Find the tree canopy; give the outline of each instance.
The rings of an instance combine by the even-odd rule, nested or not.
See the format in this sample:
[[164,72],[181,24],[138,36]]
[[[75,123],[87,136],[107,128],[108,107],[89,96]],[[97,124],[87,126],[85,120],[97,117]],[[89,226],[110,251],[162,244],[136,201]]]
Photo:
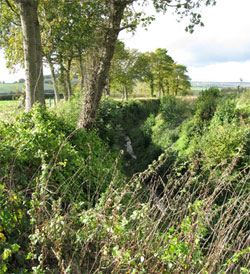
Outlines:
[[[59,78],[54,80],[54,86],[61,82],[62,87],[66,87],[64,94],[66,99],[71,97],[72,92],[70,82],[70,77],[73,61],[77,61],[81,80],[81,86],[84,90],[82,112],[79,119],[78,127],[92,127],[95,120],[97,109],[109,76],[110,67],[119,33],[124,29],[135,32],[139,25],[146,26],[155,18],[144,12],[144,7],[149,4],[153,5],[157,12],[165,13],[170,9],[174,10],[178,20],[188,16],[190,20],[186,30],[193,33],[195,25],[203,26],[200,11],[202,6],[214,5],[216,1],[212,0],[112,0],[87,0],[83,1],[49,0],[0,0],[0,30],[1,34],[0,43],[8,60],[9,67],[18,63],[24,63],[27,71],[31,64],[31,51],[24,51],[27,46],[27,41],[36,40],[36,47],[35,51],[39,52],[36,60],[41,59],[40,54],[50,66],[51,70],[56,69],[54,76],[61,74]],[[35,101],[44,102],[40,97],[34,96],[37,87],[38,79],[42,79],[42,68],[35,70],[37,74],[26,76],[26,105],[32,106]],[[151,82],[152,92],[154,85],[164,93],[163,80],[171,82],[159,72],[145,72],[143,77]],[[39,26],[36,32],[30,32],[28,40],[24,27],[29,20],[29,25]],[[170,66],[171,60],[169,60],[169,69],[180,73],[181,69],[177,66]],[[33,13],[27,12],[29,7],[33,7]],[[42,61],[37,62],[41,68]],[[174,84],[179,86],[179,80]],[[27,92],[30,85],[32,90]],[[23,46],[20,42],[23,38]]]

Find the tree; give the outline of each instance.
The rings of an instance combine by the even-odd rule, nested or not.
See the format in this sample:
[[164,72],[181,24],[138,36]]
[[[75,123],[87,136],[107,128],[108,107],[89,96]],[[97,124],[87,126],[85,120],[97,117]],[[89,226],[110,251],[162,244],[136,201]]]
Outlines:
[[23,40],[24,60],[26,80],[25,82],[26,92],[25,109],[30,110],[35,102],[38,102],[44,105],[45,104],[44,91],[43,74],[42,51],[40,29],[37,12],[38,6],[38,1],[34,0],[14,0],[17,5],[18,11],[20,13],[21,25]]
[[[97,51],[93,51],[91,65],[87,77],[84,97],[81,114],[78,123],[78,128],[84,127],[89,128],[93,126],[101,97],[108,78],[109,71],[117,39],[121,30],[128,29],[134,31],[139,24],[145,25],[153,18],[144,14],[143,7],[146,3],[152,2],[157,11],[161,11],[165,12],[170,7],[174,8],[177,15],[181,18],[189,15],[191,19],[190,24],[187,28],[191,33],[195,25],[202,25],[201,16],[196,10],[203,5],[215,4],[215,0],[176,0],[143,0],[139,1],[135,0],[98,0],[94,1],[90,0],[80,1],[82,7],[87,3],[91,8],[88,10],[99,11],[99,19],[92,21],[90,16],[87,16],[87,20],[91,20],[93,27],[92,37],[98,37]],[[42,4],[46,0],[5,0],[5,9],[11,7],[12,10],[18,10],[20,14],[23,37],[24,37],[24,60],[26,71],[26,109],[30,109],[36,100],[44,104],[42,74],[42,56],[40,31],[37,11],[38,9],[38,4]],[[68,2],[64,0],[52,0],[52,4],[63,6],[74,3],[73,1]],[[8,28],[8,22],[5,21],[4,27]],[[132,6],[136,3],[136,9]],[[67,22],[71,23],[72,19]],[[83,14],[79,18],[85,15]],[[65,18],[67,18],[67,12]]]
[[85,91],[81,114],[80,115],[78,123],[78,128],[91,128],[95,121],[98,107],[101,99],[102,93],[106,84],[108,76],[112,58],[114,53],[115,47],[119,32],[121,31],[121,23],[124,13],[126,7],[133,2],[132,0],[128,1],[122,0],[113,0],[109,1],[105,1],[105,6],[106,4],[108,12],[107,19],[107,28],[104,32],[103,41],[99,52],[97,56],[97,61],[93,68],[92,72],[88,80],[88,84]]
[[137,77],[137,73],[135,65],[137,60],[138,54],[137,50],[132,50],[126,49],[124,43],[120,41],[117,41],[114,56],[111,63],[110,74],[109,78],[110,80],[110,84],[113,89],[118,90],[123,93],[123,99],[127,100],[128,98],[128,94],[132,91],[135,84],[135,81]]
[[[106,20],[106,26],[103,30],[103,37],[94,67],[88,80],[88,84],[85,91],[81,112],[78,123],[78,128],[91,128],[94,124],[98,108],[105,85],[107,81],[112,58],[114,53],[116,43],[120,31],[130,28],[130,29],[135,30],[139,23],[146,19],[143,16],[142,10],[136,12],[131,8],[133,3],[137,2],[138,7],[142,8],[143,4],[149,1],[123,0],[105,0],[100,1],[104,6],[106,12],[104,16]],[[185,0],[182,2],[179,0],[152,0],[153,3],[157,11],[161,11],[165,12],[170,7],[175,7],[177,16],[182,17],[190,15],[190,24],[187,28],[191,33],[196,25],[203,25],[200,14],[196,12],[197,8],[201,7],[202,3],[206,5],[215,4],[215,0]]]
[[187,73],[187,69],[186,66],[174,63],[173,66],[173,72],[171,76],[170,81],[172,92],[176,97],[178,93],[184,93],[190,90],[191,85],[189,76],[185,73]]
[[159,48],[153,53],[151,53],[152,71],[154,77],[155,85],[158,89],[158,93],[160,98],[163,93],[163,96],[165,96],[167,91],[168,95],[169,93],[169,80],[172,74],[173,70],[173,66],[174,60],[167,54],[167,50]]
[[152,71],[152,57],[153,53],[151,52],[147,52],[145,53],[140,53],[138,56],[134,68],[135,66],[136,74],[136,79],[142,82],[145,82],[149,84],[150,85],[151,95],[153,98],[154,96],[154,90],[155,86],[154,75]]
[[17,9],[14,2],[12,7],[8,1],[2,0],[0,2],[0,46],[4,51],[5,58],[6,60],[6,64],[7,68],[14,72],[15,70],[15,66],[18,64],[24,65],[23,44],[23,39],[20,19],[20,15],[17,11]]
[[[98,39],[100,30],[102,30],[103,18],[104,11],[100,1],[94,1],[88,0],[84,1],[78,0],[73,1],[51,0],[43,0],[40,5],[39,16],[41,23],[42,32],[43,50],[45,58],[51,69],[51,73],[58,76],[54,78],[54,83],[60,84],[63,89],[64,99],[68,100],[72,94],[71,81],[71,77],[72,65],[79,70],[77,73],[79,77],[81,85],[81,89],[83,89],[87,72],[86,55],[98,50]],[[57,67],[57,73],[55,73],[56,69]]]

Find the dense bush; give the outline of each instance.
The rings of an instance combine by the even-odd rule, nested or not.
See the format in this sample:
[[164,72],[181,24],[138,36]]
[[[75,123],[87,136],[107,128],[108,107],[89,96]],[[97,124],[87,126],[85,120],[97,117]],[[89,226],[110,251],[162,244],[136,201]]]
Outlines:
[[196,111],[195,115],[198,116],[199,120],[205,122],[205,121],[209,121],[212,118],[215,111],[218,103],[219,93],[220,93],[218,88],[214,87],[212,87],[202,92],[199,96],[196,103]]
[[[220,163],[225,163],[229,162],[240,153],[241,168],[245,166],[242,162],[247,163],[249,160],[249,136],[250,132],[247,123],[247,117],[242,116],[240,109],[237,108],[237,102],[235,99],[227,100],[223,99],[215,108],[214,101],[212,104],[214,109],[210,114],[209,122],[206,118],[200,118],[201,111],[200,111],[199,105],[195,114],[192,119],[183,125],[181,134],[176,147],[179,151],[180,154],[183,154],[191,158],[199,156],[200,160],[203,164],[202,165],[207,169],[213,168]],[[208,102],[207,104],[202,104],[202,106],[206,105],[206,109],[208,106]],[[206,121],[205,125],[203,119],[207,120]]]
[[171,95],[168,95],[161,100],[160,108],[157,116],[153,117],[154,116],[149,116],[148,118],[142,126],[143,131],[151,138],[153,143],[163,149],[167,149],[170,146],[175,143],[179,136],[180,131],[182,123],[191,115],[191,108],[188,103],[181,100]]
[[[115,158],[110,153],[107,146],[95,133],[82,130],[75,131],[73,126],[63,121],[54,114],[39,106],[35,106],[30,112],[20,114],[10,121],[2,122],[0,126],[0,150],[1,154],[0,163],[0,206],[1,210],[0,219],[0,248],[4,262],[0,273],[5,273],[8,268],[8,273],[24,273],[25,266],[29,270],[30,264],[27,255],[30,251],[30,234],[34,228],[43,222],[53,210],[53,203],[60,202],[62,212],[75,203],[81,203],[82,207],[87,208],[93,206],[102,192],[105,192],[114,175],[112,166],[115,162]],[[39,213],[46,207],[45,213]]]
[[215,112],[219,102],[219,89],[211,87],[207,90],[203,91],[199,96],[195,104],[195,108],[194,115],[189,120],[182,124],[182,128],[180,133],[179,138],[176,144],[176,148],[179,152],[180,155],[188,155],[192,157],[194,156],[193,151],[195,151],[197,146],[200,142],[201,137],[206,130],[209,125],[212,118]]
[[[26,186],[27,182],[31,183],[30,179],[37,173],[38,175],[45,165],[54,170],[51,173],[54,189],[58,186],[63,189],[62,185],[74,175],[74,185],[71,189],[74,195],[81,184],[81,189],[85,191],[84,181],[93,181],[90,187],[94,189],[94,185],[105,189],[106,185],[103,181],[98,184],[97,179],[100,172],[105,172],[112,163],[114,159],[109,153],[108,148],[94,132],[87,132],[83,130],[79,130],[75,131],[73,126],[66,122],[58,118],[53,114],[38,106],[33,108],[30,112],[22,114],[16,117],[15,121],[2,123],[0,127],[1,145],[2,156],[1,159],[1,175],[5,170],[9,170],[10,164],[15,167],[12,177],[14,183],[18,189]],[[103,179],[103,174],[99,178]]]

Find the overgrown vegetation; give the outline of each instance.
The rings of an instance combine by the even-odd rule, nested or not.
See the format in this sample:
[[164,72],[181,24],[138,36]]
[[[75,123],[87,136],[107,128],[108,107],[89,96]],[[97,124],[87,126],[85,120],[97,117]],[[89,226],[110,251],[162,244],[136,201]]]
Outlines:
[[[0,122],[0,252],[1,256],[0,273],[173,273],[250,273],[250,233],[249,210],[250,203],[249,134],[249,91],[238,97],[226,99],[215,87],[203,92],[194,105],[169,95],[160,100],[119,102],[108,99],[103,101],[98,116],[96,128],[91,131],[75,130],[79,108],[76,101],[59,104],[55,112],[36,105],[31,111]],[[130,138],[136,159],[126,151],[125,136]]]

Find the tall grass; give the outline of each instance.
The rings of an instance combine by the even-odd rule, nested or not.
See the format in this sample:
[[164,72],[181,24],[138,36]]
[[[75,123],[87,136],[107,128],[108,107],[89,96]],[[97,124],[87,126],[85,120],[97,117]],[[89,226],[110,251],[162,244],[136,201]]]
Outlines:
[[[73,202],[64,210],[59,199],[51,199],[51,195],[41,183],[35,191],[39,200],[33,201],[43,205],[31,214],[35,221],[33,225],[33,233],[30,237],[31,241],[34,273],[167,273],[249,273],[250,261],[249,209],[250,203],[250,195],[244,190],[249,181],[249,167],[239,174],[233,173],[237,158],[229,165],[223,169],[219,178],[217,173],[221,166],[217,166],[208,177],[203,174],[197,175],[194,171],[189,169],[181,176],[176,175],[176,165],[171,165],[164,176],[159,176],[159,171],[169,158],[166,152],[152,165],[145,171],[134,176],[129,182],[122,184],[117,182],[117,175],[114,164],[114,175],[106,192],[102,196],[95,207],[84,209],[80,202]],[[234,192],[232,186],[236,182],[242,186],[238,192]]]

